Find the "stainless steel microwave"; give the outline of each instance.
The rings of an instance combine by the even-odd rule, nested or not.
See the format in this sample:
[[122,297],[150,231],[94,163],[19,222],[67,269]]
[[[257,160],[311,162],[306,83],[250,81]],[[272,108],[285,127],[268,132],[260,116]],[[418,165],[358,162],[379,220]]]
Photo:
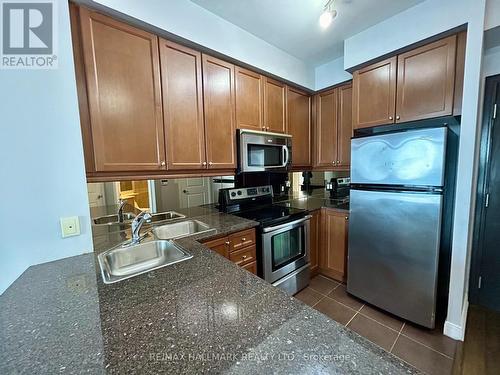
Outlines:
[[246,130],[238,130],[238,164],[240,172],[282,171],[286,171],[291,163],[292,152],[291,147],[291,135],[275,133]]

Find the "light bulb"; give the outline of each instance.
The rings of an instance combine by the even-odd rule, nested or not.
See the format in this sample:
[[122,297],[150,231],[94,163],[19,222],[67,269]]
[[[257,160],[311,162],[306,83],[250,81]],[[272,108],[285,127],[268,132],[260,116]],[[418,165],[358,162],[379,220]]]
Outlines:
[[325,29],[326,28],[331,24],[333,19],[336,15],[337,14],[336,10],[331,10],[325,9],[325,10],[321,15],[319,19],[320,26]]

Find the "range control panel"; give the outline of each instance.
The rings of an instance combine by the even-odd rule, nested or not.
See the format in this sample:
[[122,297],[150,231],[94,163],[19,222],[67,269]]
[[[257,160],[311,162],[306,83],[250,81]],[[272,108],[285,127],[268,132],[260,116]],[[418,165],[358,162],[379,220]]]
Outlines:
[[264,186],[253,187],[243,188],[239,188],[219,189],[219,205],[222,207],[235,206],[256,201],[262,201],[267,200],[272,201],[273,193],[273,189],[271,185]]

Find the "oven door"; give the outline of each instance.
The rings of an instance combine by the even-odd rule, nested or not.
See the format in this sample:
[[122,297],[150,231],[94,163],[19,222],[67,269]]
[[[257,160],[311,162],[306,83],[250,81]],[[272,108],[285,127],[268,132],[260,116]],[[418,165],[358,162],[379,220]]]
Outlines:
[[240,170],[243,172],[256,172],[270,170],[286,170],[291,161],[291,137],[287,135],[242,130],[240,134],[239,149]]
[[309,231],[311,214],[301,219],[291,222],[272,227],[263,228],[262,232],[262,242],[264,279],[271,283],[276,281],[305,265],[309,262]]

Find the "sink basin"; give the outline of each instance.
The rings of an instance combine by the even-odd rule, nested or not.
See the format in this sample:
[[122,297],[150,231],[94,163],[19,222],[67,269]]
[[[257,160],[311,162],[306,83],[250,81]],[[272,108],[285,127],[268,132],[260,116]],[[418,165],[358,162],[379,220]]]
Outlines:
[[[110,225],[119,223],[119,219],[117,214],[113,214],[115,215],[110,215],[98,217],[93,219],[94,226],[95,225]],[[134,219],[136,215],[133,213],[123,213],[124,223],[126,223],[130,222]]]
[[154,240],[133,245],[111,249],[98,255],[98,259],[104,283],[108,284],[113,283],[139,275],[159,268],[183,261],[192,258],[192,255],[175,245],[172,241],[160,240]]
[[185,218],[186,216],[181,214],[174,211],[169,211],[167,212],[158,213],[154,214],[151,214],[151,219],[147,221],[153,223],[160,222],[170,220]]
[[179,238],[195,234],[203,233],[211,231],[215,231],[215,229],[210,228],[210,226],[200,221],[196,220],[187,220],[183,221],[164,225],[156,227],[152,230],[155,236],[159,239],[165,240]]

